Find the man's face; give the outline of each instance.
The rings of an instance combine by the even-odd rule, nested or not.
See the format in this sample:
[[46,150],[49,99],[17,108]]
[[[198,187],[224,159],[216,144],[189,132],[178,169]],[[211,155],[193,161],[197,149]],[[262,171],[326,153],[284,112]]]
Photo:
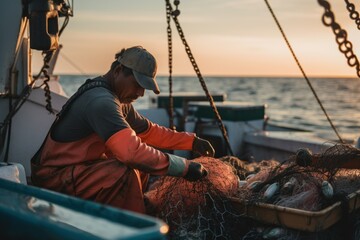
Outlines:
[[121,103],[130,103],[134,101],[138,98],[144,96],[145,89],[140,86],[133,75],[125,76],[121,70],[115,72],[115,92],[119,99]]

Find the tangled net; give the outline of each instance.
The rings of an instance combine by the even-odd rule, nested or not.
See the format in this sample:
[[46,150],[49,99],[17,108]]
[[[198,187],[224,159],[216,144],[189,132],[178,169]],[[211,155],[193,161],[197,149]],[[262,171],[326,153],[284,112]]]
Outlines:
[[218,239],[231,238],[230,234],[235,234],[233,224],[236,224],[238,216],[231,208],[229,199],[236,195],[239,185],[238,178],[234,171],[234,168],[230,165],[213,158],[204,157],[193,160],[202,164],[208,171],[208,177],[196,182],[191,182],[187,181],[182,178],[168,177],[170,176],[163,177],[156,182],[146,194],[149,203],[147,208],[149,214],[161,218],[170,225],[170,238],[175,239]]
[[[163,219],[170,227],[169,239],[344,239],[360,239],[360,215],[358,211],[348,215],[346,195],[360,189],[360,169],[343,169],[338,167],[355,160],[360,160],[360,150],[348,145],[335,145],[322,153],[307,156],[315,164],[304,166],[299,166],[299,155],[290,156],[288,160],[282,163],[273,160],[263,161],[256,163],[249,163],[234,157],[228,156],[218,159],[203,157],[192,160],[203,164],[209,172],[208,176],[200,181],[194,182],[189,182],[181,178],[169,177],[162,177],[154,183],[146,194],[148,214]],[[343,220],[322,232],[309,233],[263,224],[250,219],[244,210],[233,202],[244,202],[244,206],[259,203],[265,203],[308,211],[316,211],[321,210],[341,200],[344,211]],[[327,196],[323,190],[324,180],[332,187],[333,193]],[[269,189],[275,186],[275,191],[269,195]]]
[[[314,164],[309,164],[306,166],[299,165],[298,155],[291,156],[288,160],[282,163],[278,163],[269,168],[260,170],[255,176],[247,180],[247,184],[241,187],[239,198],[252,203],[264,202],[276,205],[310,211],[316,211],[321,210],[360,188],[360,169],[345,169],[340,167],[345,164],[350,165],[349,162],[360,161],[360,150],[349,145],[335,145],[320,154],[309,155],[310,161]],[[265,193],[275,182],[278,186],[274,195],[270,197]],[[324,182],[329,183],[333,192],[330,196],[326,196],[323,187]],[[258,183],[255,185],[250,185],[253,183]]]
[[[269,203],[278,206],[303,210],[308,211],[317,211],[322,210],[340,200],[343,211],[343,216],[341,220],[330,228],[319,232],[309,233],[285,228],[270,226],[254,227],[245,234],[242,239],[360,239],[360,217],[359,210],[349,213],[347,196],[360,188],[360,169],[350,169],[340,168],[343,166],[348,166],[357,167],[357,161],[360,161],[360,150],[349,145],[336,145],[321,153],[307,156],[311,164],[299,165],[299,155],[291,156],[287,161],[267,169],[262,169],[253,177],[247,180],[247,184],[240,187],[239,199],[249,204],[264,203]],[[332,187],[333,193],[327,196],[323,186],[323,182],[327,182]],[[273,186],[277,186],[277,191],[275,191],[271,197],[267,197],[266,192]],[[292,187],[288,188],[290,182]]]

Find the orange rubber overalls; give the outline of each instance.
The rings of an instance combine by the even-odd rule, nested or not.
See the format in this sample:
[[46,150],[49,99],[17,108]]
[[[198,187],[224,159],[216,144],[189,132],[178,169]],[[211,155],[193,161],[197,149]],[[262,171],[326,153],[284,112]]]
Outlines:
[[[145,213],[143,193],[149,174],[158,175],[167,175],[169,166],[168,156],[153,147],[164,149],[191,150],[195,134],[183,132],[177,132],[153,123],[148,120],[148,128],[143,132],[136,134],[134,130],[129,127],[121,130],[112,135],[105,141],[95,132],[86,137],[76,141],[66,142],[55,141],[50,130],[37,159],[32,159],[32,183],[37,186],[86,199],[141,213]],[[182,176],[187,172],[188,162],[184,161],[185,167]]]

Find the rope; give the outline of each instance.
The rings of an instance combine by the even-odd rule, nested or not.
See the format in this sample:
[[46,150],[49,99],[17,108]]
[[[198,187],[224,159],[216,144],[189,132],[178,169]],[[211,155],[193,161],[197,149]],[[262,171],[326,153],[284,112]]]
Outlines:
[[168,55],[169,75],[169,81],[168,79],[169,85],[169,125],[170,129],[175,130],[174,121],[174,108],[173,104],[172,87],[172,31],[170,23],[171,19],[171,8],[170,10],[169,5],[166,4],[166,11],[167,27],[168,47]]
[[[194,69],[196,73],[202,87],[210,104],[213,111],[217,120],[217,122],[218,126],[221,131],[226,144],[229,151],[231,155],[233,155],[233,151],[232,151],[228,137],[227,132],[223,123],[220,115],[216,107],[213,99],[207,88],[206,84],[203,78],[199,68],[192,53],[188,44],[185,38],[183,31],[177,18],[174,13],[174,15],[171,16],[175,24],[180,37],[185,47],[185,50]],[[169,2],[169,0],[165,0],[168,9],[169,8],[172,12],[172,8]]]
[[78,66],[68,57],[62,52],[64,51],[60,51],[60,54],[64,59],[65,60],[77,70],[83,75],[88,76],[90,76],[85,72]]
[[279,29],[291,53],[300,70],[304,77],[313,94],[322,110],[328,121],[338,138],[341,143],[344,143],[343,139],[342,139],[333,123],[326,111],[316,92],[307,76],[302,67],[291,46],[285,34],[270,5],[267,0],[264,0],[269,10]]

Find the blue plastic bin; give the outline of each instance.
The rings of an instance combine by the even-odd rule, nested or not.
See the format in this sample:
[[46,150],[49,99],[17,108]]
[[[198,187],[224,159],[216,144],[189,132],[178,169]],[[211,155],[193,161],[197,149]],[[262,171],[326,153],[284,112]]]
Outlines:
[[74,239],[78,240],[87,239],[165,239],[165,235],[168,230],[168,226],[160,220],[150,217],[73,197],[47,190],[31,186],[20,184],[6,180],[0,179],[0,239],[35,239],[39,240],[44,239]]

